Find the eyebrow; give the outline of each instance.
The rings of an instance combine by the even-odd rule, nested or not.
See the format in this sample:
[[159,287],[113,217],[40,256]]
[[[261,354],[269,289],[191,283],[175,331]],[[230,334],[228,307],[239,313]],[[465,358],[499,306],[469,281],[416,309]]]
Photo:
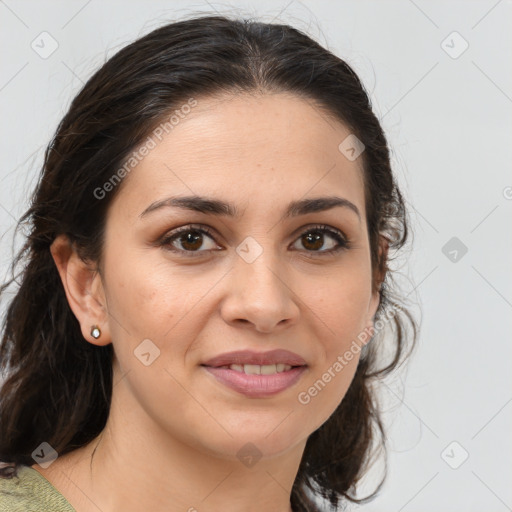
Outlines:
[[[235,218],[240,218],[242,214],[235,205],[213,198],[197,196],[177,196],[171,197],[151,203],[138,217],[141,218],[152,212],[165,207],[171,207],[208,214],[219,216],[227,216]],[[344,198],[336,196],[329,196],[292,201],[288,206],[284,214],[284,218],[294,217],[328,210],[338,207],[344,207],[354,212],[361,222],[361,215],[357,206],[350,201]]]

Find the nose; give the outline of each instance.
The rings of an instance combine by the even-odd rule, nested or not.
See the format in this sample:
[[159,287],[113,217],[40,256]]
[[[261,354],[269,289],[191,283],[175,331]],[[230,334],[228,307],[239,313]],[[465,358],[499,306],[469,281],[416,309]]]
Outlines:
[[239,257],[235,258],[234,268],[229,274],[229,290],[221,308],[221,314],[225,321],[233,325],[250,324],[258,331],[264,333],[272,333],[277,329],[286,328],[296,323],[299,317],[298,299],[292,288],[286,281],[286,277],[276,258],[269,254],[271,250],[266,250],[254,261],[250,263]]

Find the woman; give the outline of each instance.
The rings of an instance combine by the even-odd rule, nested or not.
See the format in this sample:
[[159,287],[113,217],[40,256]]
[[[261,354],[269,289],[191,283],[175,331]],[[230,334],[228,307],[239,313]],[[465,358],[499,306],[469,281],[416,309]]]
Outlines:
[[[382,427],[371,381],[393,370],[403,360],[406,343],[415,341],[416,325],[409,312],[391,299],[389,249],[401,249],[407,238],[407,211],[391,171],[387,142],[360,80],[347,64],[292,27],[205,15],[163,26],[122,49],[96,72],[73,101],[45,155],[41,180],[22,222],[30,222],[30,234],[14,265],[26,258],[18,289],[7,310],[0,354],[5,375],[0,402],[0,459],[6,463],[0,483],[0,511],[28,504],[43,510],[89,511],[140,510],[229,510],[316,511],[315,495],[336,504],[355,499],[356,485],[372,462],[372,447]],[[383,363],[381,349],[390,326],[395,357]]]

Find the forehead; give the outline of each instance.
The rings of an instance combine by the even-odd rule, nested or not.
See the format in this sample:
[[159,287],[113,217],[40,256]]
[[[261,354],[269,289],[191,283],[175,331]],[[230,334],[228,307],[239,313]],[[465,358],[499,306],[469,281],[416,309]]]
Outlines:
[[291,94],[277,93],[260,95],[226,95],[204,98],[196,98],[197,104],[163,135],[150,134],[155,145],[124,179],[122,189],[114,201],[125,203],[123,207],[137,215],[150,202],[175,194],[213,196],[221,197],[242,206],[250,204],[271,205],[307,196],[340,194],[356,204],[364,216],[364,194],[361,157],[352,162],[339,150],[339,146],[350,134],[350,130],[340,122],[335,121],[311,101]]

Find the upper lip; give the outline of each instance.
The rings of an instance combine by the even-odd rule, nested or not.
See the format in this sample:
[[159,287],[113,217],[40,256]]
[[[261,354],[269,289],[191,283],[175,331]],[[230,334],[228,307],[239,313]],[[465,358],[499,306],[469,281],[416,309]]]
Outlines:
[[212,358],[203,363],[204,366],[218,367],[223,366],[228,366],[232,364],[237,364],[242,365],[246,364],[261,365],[269,365],[281,363],[293,366],[301,366],[306,365],[306,361],[299,355],[287,350],[279,349],[265,352],[256,352],[248,350],[228,352]]

